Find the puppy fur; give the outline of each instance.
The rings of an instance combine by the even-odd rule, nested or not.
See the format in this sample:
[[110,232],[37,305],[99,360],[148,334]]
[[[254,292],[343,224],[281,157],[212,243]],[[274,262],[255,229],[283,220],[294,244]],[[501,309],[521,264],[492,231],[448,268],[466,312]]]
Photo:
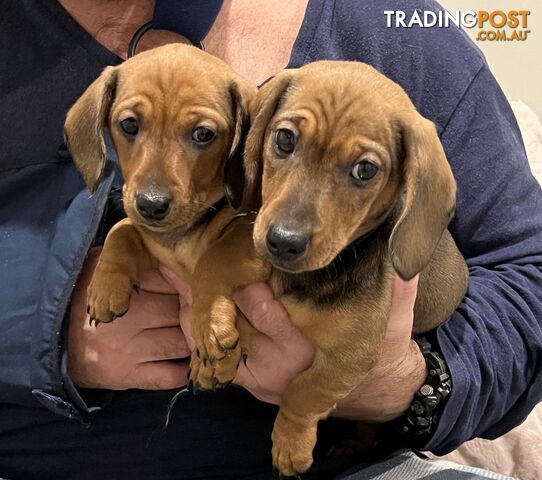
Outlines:
[[[234,203],[243,205],[243,194],[248,200],[244,210],[252,209],[255,198],[261,203],[252,234],[258,255],[273,265],[270,283],[294,322],[311,341],[317,350],[311,367],[295,377],[284,394],[273,432],[273,459],[275,467],[287,475],[305,471],[311,466],[317,422],[332,411],[338,401],[350,393],[377,361],[390,312],[392,280],[395,274],[407,280],[421,274],[415,308],[414,333],[425,332],[446,321],[466,293],[468,272],[464,261],[446,227],[454,214],[456,185],[434,125],[419,114],[402,88],[367,65],[355,62],[323,62],[311,64],[296,70],[285,70],[261,88],[253,107],[253,121],[245,146],[245,187]],[[281,130],[294,139],[292,152],[279,149]],[[354,176],[367,162],[371,164],[369,179],[360,180]],[[286,249],[277,249],[270,237],[270,232],[279,232],[279,239],[286,242]],[[304,251],[292,253],[297,244],[290,239],[305,238]]]
[[[137,56],[118,67],[107,69],[67,114],[66,135],[74,160],[91,190],[97,186],[105,158],[101,129],[109,127],[126,183],[123,192],[128,218],[111,230],[89,289],[89,312],[95,321],[110,321],[127,310],[132,289],[142,271],[160,261],[192,284],[192,332],[196,345],[191,361],[191,379],[195,389],[213,389],[232,381],[243,352],[249,352],[251,328],[237,312],[232,296],[236,288],[267,279],[297,326],[313,343],[316,353],[312,366],[295,377],[284,394],[273,432],[273,464],[283,475],[293,475],[310,469],[318,422],[333,410],[337,402],[351,392],[377,361],[388,320],[393,276],[397,273],[405,279],[421,274],[415,310],[415,332],[424,332],[440,324],[452,313],[466,292],[467,267],[447,229],[455,204],[455,182],[433,124],[420,116],[402,89],[367,65],[351,62],[319,62],[297,69],[282,72],[257,91],[217,59],[190,47],[169,45]],[[136,196],[142,192],[170,198],[168,214],[161,220],[141,218]],[[194,148],[191,135],[201,124],[218,133],[205,148]],[[303,238],[303,250],[276,249],[269,232],[278,232],[280,241]],[[136,137],[128,139],[119,126],[125,118],[137,118],[140,128]],[[294,149],[286,153],[277,147],[280,130],[288,130]],[[248,125],[249,105],[253,123],[246,137],[244,158],[239,152]],[[239,210],[223,205],[223,183],[230,201]],[[253,226],[253,212],[259,210]],[[356,178],[361,171],[367,178]]]
[[[199,359],[195,353],[192,377],[202,389],[233,380],[230,372],[236,370],[241,354],[234,319],[230,327],[220,324],[215,336],[214,329],[219,322],[208,321],[213,303],[213,315],[235,314],[235,304],[231,299],[230,276],[245,286],[254,279],[265,280],[269,275],[269,267],[256,259],[251,237],[253,218],[239,214],[227,204],[224,193],[225,175],[232,175],[235,166],[240,166],[244,140],[249,124],[249,103],[256,95],[257,89],[220,60],[194,47],[176,44],[141,53],[116,67],[108,67],[71,108],[65,122],[65,138],[75,163],[92,193],[97,187],[107,158],[102,130],[109,129],[124,180],[123,201],[128,218],[115,225],[108,236],[88,290],[88,310],[92,322],[109,322],[123,315],[128,309],[133,288],[137,284],[141,272],[162,263],[191,284],[194,299],[192,335],[206,364],[204,380],[198,372]],[[155,209],[157,199],[167,199],[167,208],[158,209],[160,215],[148,216],[137,201],[143,197]],[[211,141],[198,143],[194,139],[195,131],[201,127],[214,133]],[[207,360],[222,357],[227,357],[211,371]],[[136,134],[127,134],[123,127],[125,121],[132,130],[137,125]]]

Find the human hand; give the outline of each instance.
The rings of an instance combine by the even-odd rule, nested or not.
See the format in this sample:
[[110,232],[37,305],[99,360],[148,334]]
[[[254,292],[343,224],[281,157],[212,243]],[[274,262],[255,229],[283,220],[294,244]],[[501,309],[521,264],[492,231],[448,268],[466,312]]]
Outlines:
[[[410,404],[415,393],[423,383],[426,377],[425,361],[418,347],[411,339],[413,320],[413,311],[417,290],[417,277],[406,283],[396,276],[393,284],[392,303],[387,331],[378,363],[365,378],[360,379],[360,385],[346,398],[340,401],[334,414],[339,417],[370,422],[384,422],[400,415]],[[281,303],[274,299],[271,289],[265,284],[252,285],[236,293],[235,300],[240,310],[256,330],[253,336],[246,364],[241,363],[235,381],[249,391],[260,400],[279,405],[283,394],[293,377],[309,367],[312,363],[315,352],[313,346],[293,324]],[[170,272],[162,269],[163,274],[178,291],[183,292],[183,282]],[[191,348],[193,343],[189,335],[190,329],[187,315],[181,315],[181,323]]]
[[[396,276],[393,284],[392,303],[389,321],[380,357],[377,364],[352,393],[338,404],[333,416],[368,422],[385,422],[402,414],[409,406],[415,393],[423,383],[426,377],[425,361],[416,343],[411,339],[413,320],[413,311],[417,290],[418,277],[406,283]],[[314,353],[313,347],[297,328],[292,324],[283,306],[273,298],[271,290],[264,283],[247,287],[236,295],[236,303],[258,332],[254,336],[246,366],[240,366],[236,380],[256,397],[269,403],[280,404],[281,396],[293,377],[311,365]]]
[[235,381],[259,399],[266,402],[280,405],[282,395],[293,378],[311,365],[314,357],[314,348],[307,338],[296,328],[282,304],[274,298],[273,293],[267,284],[260,283],[251,285],[236,293],[235,300],[240,310],[255,329],[252,335],[248,356],[246,362],[240,364]]
[[[251,340],[250,351],[245,364],[241,362],[234,382],[244,387],[260,400],[270,403],[279,404],[282,394],[294,376],[307,368],[312,364],[314,352],[312,345],[291,322],[285,309],[274,297],[270,287],[262,282],[250,286],[237,293],[234,298],[240,309],[255,329]],[[189,311],[182,311],[189,308],[189,301],[181,309],[180,321],[190,348],[194,348],[194,343],[190,335]],[[182,293],[184,289],[184,282],[167,269],[160,266],[160,270],[173,287]]]
[[[179,292],[171,287],[164,279],[158,270],[145,272],[139,280],[139,293],[133,292],[128,312],[122,317],[109,324],[100,324],[99,327],[91,326],[86,311],[87,306],[86,291],[99,256],[101,249],[91,249],[71,299],[68,350],[68,373],[76,386],[86,388],[99,388],[117,390],[133,388],[154,390],[179,388],[187,383],[189,349],[179,323]],[[179,280],[178,289],[184,292],[184,296],[189,296],[189,288]]]

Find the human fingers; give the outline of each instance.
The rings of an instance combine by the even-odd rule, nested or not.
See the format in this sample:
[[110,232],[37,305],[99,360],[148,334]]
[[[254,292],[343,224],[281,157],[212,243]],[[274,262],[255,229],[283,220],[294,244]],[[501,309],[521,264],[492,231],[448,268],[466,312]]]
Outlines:
[[187,362],[161,361],[156,362],[147,362],[137,365],[126,380],[126,384],[130,384],[130,388],[135,388],[147,390],[166,390],[178,388],[185,386],[188,381],[187,376],[189,367]]
[[138,291],[133,291],[128,312],[126,315],[115,320],[115,323],[122,323],[126,329],[147,329],[179,326],[179,311],[180,307],[178,294],[167,294],[153,293],[142,290]]
[[391,306],[387,329],[385,338],[385,342],[392,346],[405,346],[409,344],[411,338],[414,318],[414,307],[417,294],[418,276],[408,281],[404,281],[396,275],[393,282]]
[[182,359],[190,356],[190,349],[189,349],[183,333],[178,325],[173,327],[169,327],[146,329],[139,332],[126,347],[127,353],[137,356],[138,363],[152,362],[156,361]]
[[172,271],[163,265],[159,265],[159,269],[162,274],[167,281],[184,301],[182,301],[191,304],[192,300],[191,290],[189,284],[182,279],[178,276]]
[[284,343],[295,341],[300,335],[299,330],[294,326],[289,317],[287,312],[283,306],[279,301],[275,300],[272,292],[268,285],[264,283],[255,283],[235,293],[234,298],[239,308],[254,328],[277,342]]

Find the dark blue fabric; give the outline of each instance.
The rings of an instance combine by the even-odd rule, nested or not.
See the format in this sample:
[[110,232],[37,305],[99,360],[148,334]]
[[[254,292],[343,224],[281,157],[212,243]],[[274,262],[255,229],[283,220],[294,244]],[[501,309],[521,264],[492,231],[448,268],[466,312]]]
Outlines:
[[100,45],[85,31],[53,0],[43,2],[2,0],[0,7],[2,14],[0,18],[0,70],[0,95],[1,103],[0,126],[0,170],[32,164],[58,161],[57,148],[63,143],[62,128],[64,117],[68,109],[80,95],[83,89],[92,82],[106,65],[119,63],[120,59]]
[[[451,370],[454,386],[437,431],[427,447],[441,454],[474,436],[494,437],[516,426],[542,396],[542,206],[541,191],[530,173],[517,124],[506,101],[480,53],[458,29],[386,28],[383,10],[439,9],[435,2],[411,0],[311,0],[289,63],[293,67],[323,58],[367,61],[403,86],[423,115],[435,122],[458,184],[457,214],[450,228],[468,263],[471,275],[467,296],[451,319],[438,332],[438,341]],[[62,140],[62,122],[68,107],[105,66],[119,60],[96,43],[54,1],[4,0],[0,7],[0,269],[0,475],[24,464],[30,478],[61,478],[47,475],[47,465],[63,470],[63,479],[76,475],[83,443],[91,446],[87,454],[103,461],[101,468],[119,469],[125,455],[152,462],[139,440],[153,428],[143,418],[147,409],[154,414],[159,393],[134,392],[93,415],[71,390],[60,360],[65,357],[62,330],[70,293],[101,216],[112,180],[112,164],[98,192],[90,197],[71,163],[58,157],[57,149]],[[247,396],[241,400],[236,392],[224,392],[217,400],[216,412],[206,404],[180,399],[176,408],[183,414],[169,442],[180,443],[185,455],[196,428],[202,440],[195,451],[219,444],[253,470],[269,471],[267,436],[274,414]],[[210,465],[214,459],[176,456],[171,443],[166,444],[163,455],[171,455],[171,476],[176,468],[180,478],[190,478],[190,470],[181,469],[183,461]],[[95,420],[96,429],[85,430],[80,424],[63,419],[85,415]],[[243,458],[227,449],[236,449],[245,438],[250,444]],[[225,478],[243,466],[229,464],[221,470]],[[142,465],[139,475],[135,469],[131,478],[149,478]],[[235,423],[235,419],[246,414],[251,419]],[[224,417],[233,418],[230,429],[224,424]],[[51,415],[41,404],[62,415]]]
[[152,20],[153,28],[158,29],[172,30],[186,37],[193,43],[201,42],[206,36],[213,24],[222,6],[223,0],[157,0]]
[[7,1],[0,4],[0,103],[2,107],[0,118],[0,264],[2,268],[0,281],[0,401],[26,405],[47,404],[64,415],[74,417],[78,412],[66,401],[61,368],[61,342],[64,317],[74,285],[87,251],[94,238],[112,179],[112,165],[108,164],[105,181],[91,198],[71,161],[58,148],[62,143],[63,120],[69,107],[107,63],[118,63],[118,59],[95,42],[56,2]]

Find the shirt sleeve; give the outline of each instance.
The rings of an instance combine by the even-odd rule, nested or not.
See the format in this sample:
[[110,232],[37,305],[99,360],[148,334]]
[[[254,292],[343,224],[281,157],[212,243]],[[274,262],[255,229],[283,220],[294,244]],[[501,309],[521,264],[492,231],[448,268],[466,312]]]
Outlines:
[[474,436],[494,439],[520,424],[542,397],[542,259],[542,196],[540,187],[531,173],[517,123],[506,99],[488,68],[484,65],[474,78],[441,134],[441,139],[458,184],[456,215],[450,229],[468,264],[470,276],[467,294],[455,313],[436,333],[438,343],[450,370],[453,386],[435,433],[424,449],[440,454],[446,454]]
[[35,406],[40,404],[63,416],[81,419],[81,413],[91,413],[71,384],[66,372],[64,342],[67,324],[65,320],[72,292],[87,252],[94,239],[113,176],[112,164],[108,161],[104,180],[94,195],[90,196],[71,160],[53,162],[0,171],[0,263],[2,271],[0,278],[0,403],[5,403]]

